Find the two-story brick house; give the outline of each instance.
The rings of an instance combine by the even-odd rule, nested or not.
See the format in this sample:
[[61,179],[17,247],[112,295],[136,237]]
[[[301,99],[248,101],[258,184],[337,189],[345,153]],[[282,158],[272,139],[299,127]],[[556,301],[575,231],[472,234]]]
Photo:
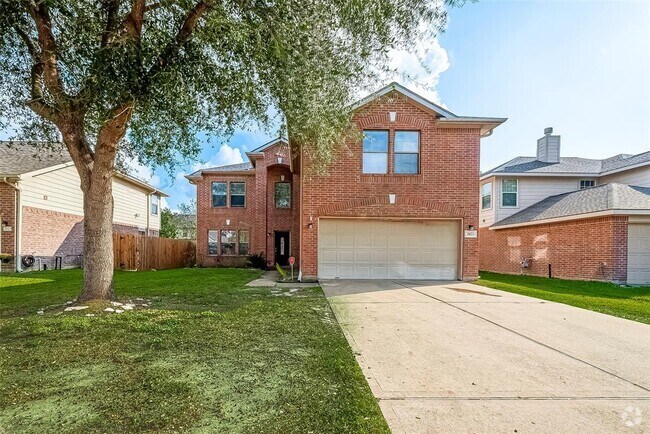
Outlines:
[[480,221],[479,225],[480,265],[481,270],[581,279],[610,281],[619,283],[650,284],[650,151],[635,155],[621,154],[602,160],[560,156],[561,137],[553,134],[552,128],[546,128],[544,136],[537,141],[537,155],[533,157],[517,157],[482,174],[480,181]]
[[394,82],[353,105],[353,122],[362,133],[362,139],[343,142],[332,161],[317,170],[305,153],[281,139],[274,140],[248,153],[249,162],[200,170],[187,177],[197,188],[197,261],[203,266],[244,264],[247,253],[264,253],[269,265],[284,264],[290,255],[295,257],[304,278],[355,278],[376,279],[387,278],[471,280],[478,276],[478,243],[472,232],[478,225],[479,141],[506,119],[458,116]]

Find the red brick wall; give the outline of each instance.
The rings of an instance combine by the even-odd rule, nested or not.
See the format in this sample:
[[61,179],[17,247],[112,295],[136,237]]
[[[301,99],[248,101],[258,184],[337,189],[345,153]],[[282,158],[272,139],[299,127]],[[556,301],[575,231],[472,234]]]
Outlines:
[[[393,167],[392,149],[395,130],[420,130],[420,175],[362,175],[362,142],[347,141],[334,161],[325,168],[326,175],[315,175],[308,158],[303,155],[302,205],[303,229],[300,267],[306,277],[312,277],[317,275],[318,227],[318,217],[336,215],[373,217],[422,218],[460,218],[465,229],[469,224],[478,227],[478,194],[480,133],[478,129],[451,129],[439,128],[435,116],[406,101],[400,94],[394,93],[381,104],[371,104],[355,115],[354,120],[361,129],[390,129],[389,164],[389,174]],[[476,239],[462,239],[462,279],[472,280],[478,276],[478,244]],[[393,123],[388,122],[391,110],[397,112],[397,120]],[[388,194],[396,194],[396,203],[392,206],[388,202]],[[307,226],[310,221],[314,224],[310,230]]]
[[[83,216],[24,206],[22,212],[22,240],[21,247],[22,255],[33,255],[49,268],[54,268],[56,256],[62,256],[62,264],[63,268],[78,267],[82,265],[84,231],[83,226]],[[117,232],[139,234],[139,229],[134,226],[115,224],[113,229]]]
[[[292,174],[289,167],[290,159],[288,146],[277,145],[265,150],[262,155],[255,156],[255,169],[250,175],[234,174],[206,174],[197,184],[197,264],[204,266],[242,266],[246,264],[246,257],[207,255],[207,238],[208,230],[234,230],[245,229],[249,230],[249,253],[264,253],[269,267],[275,263],[274,252],[274,231],[291,231],[291,254],[297,256],[300,237],[298,220],[299,212],[299,190],[300,180],[298,174]],[[229,207],[215,208],[211,207],[211,185],[212,181],[233,182],[246,182],[246,208],[233,208]],[[293,192],[291,209],[276,209],[274,200],[275,183],[281,181],[282,174],[292,185]],[[278,155],[283,157],[282,165],[277,163]],[[230,225],[225,224],[229,218]]]
[[[15,239],[16,227],[15,223],[16,203],[16,191],[12,185],[0,181],[0,253],[7,253],[15,256]],[[0,263],[0,271],[15,271],[14,260],[7,263]],[[11,231],[4,231],[4,227],[11,228]]]
[[[552,264],[552,276],[560,278],[625,282],[627,278],[627,216],[613,216],[612,217],[587,219],[508,229],[494,230],[483,228],[479,230],[480,256],[480,270],[517,274],[521,273],[540,276],[548,276],[548,265]],[[530,268],[521,270],[520,263],[523,258],[532,258]]]

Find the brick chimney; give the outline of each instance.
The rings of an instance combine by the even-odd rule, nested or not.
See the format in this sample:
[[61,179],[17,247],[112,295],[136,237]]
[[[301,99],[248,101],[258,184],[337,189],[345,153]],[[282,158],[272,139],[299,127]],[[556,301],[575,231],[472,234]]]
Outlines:
[[553,127],[548,127],[544,129],[544,136],[537,141],[537,160],[548,163],[560,163],[560,135],[553,135]]

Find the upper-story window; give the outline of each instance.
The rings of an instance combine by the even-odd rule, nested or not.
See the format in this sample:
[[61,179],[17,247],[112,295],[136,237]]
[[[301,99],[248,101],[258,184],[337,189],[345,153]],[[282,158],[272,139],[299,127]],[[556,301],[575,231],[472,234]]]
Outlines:
[[492,182],[488,182],[481,185],[481,210],[492,209]]
[[227,207],[227,182],[212,182],[212,207]]
[[579,185],[579,189],[581,190],[587,188],[594,187],[596,184],[595,180],[580,180]]
[[386,174],[388,171],[388,131],[370,130],[365,130],[363,133],[363,173],[368,174]]
[[230,182],[230,207],[245,207],[245,182]]
[[395,131],[394,148],[394,172],[397,174],[417,174],[419,170],[419,159],[420,137],[419,131]]
[[501,205],[504,207],[518,207],[518,180],[514,179],[503,179],[502,182],[502,201]]
[[159,198],[158,196],[154,194],[155,195],[151,195],[151,214],[154,215],[158,215],[159,211]]
[[275,185],[275,204],[276,208],[291,208],[291,184],[288,182],[276,182]]

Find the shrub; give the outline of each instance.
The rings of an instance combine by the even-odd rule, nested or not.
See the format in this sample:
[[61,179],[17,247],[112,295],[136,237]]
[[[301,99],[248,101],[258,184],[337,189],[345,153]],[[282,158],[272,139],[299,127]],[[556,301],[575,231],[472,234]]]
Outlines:
[[265,270],[266,268],[266,261],[265,257],[263,253],[253,253],[255,254],[250,254],[248,257],[248,261],[253,268],[255,268]]
[[0,253],[0,262],[6,263],[10,262],[13,258],[13,255],[6,253]]

